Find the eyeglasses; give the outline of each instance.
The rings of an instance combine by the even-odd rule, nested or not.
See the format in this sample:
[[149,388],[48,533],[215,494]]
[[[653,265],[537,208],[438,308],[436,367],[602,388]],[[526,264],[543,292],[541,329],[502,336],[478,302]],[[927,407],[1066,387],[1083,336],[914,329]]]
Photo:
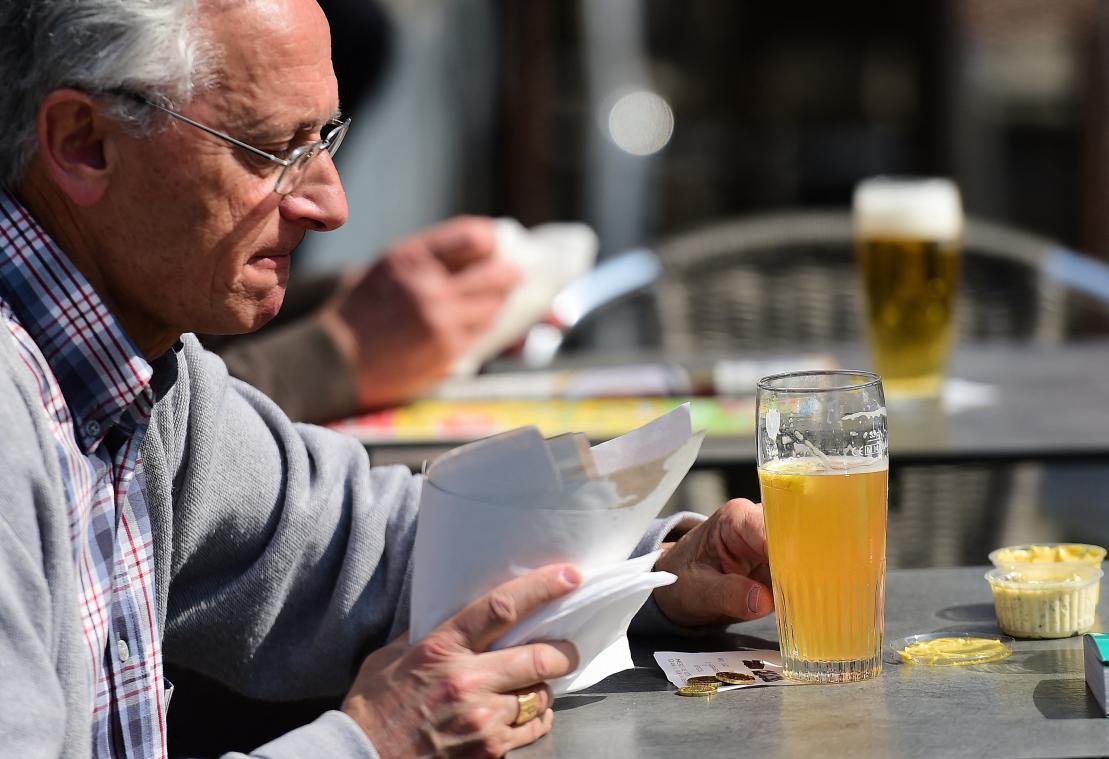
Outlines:
[[302,145],[292,150],[285,159],[241,141],[226,134],[134,93],[126,92],[112,93],[120,94],[155,108],[174,118],[282,167],[274,186],[274,191],[281,195],[287,195],[297,187],[305,175],[307,167],[321,149],[334,156],[344,139],[351,122],[350,118],[343,120],[329,120],[321,129],[321,139]]

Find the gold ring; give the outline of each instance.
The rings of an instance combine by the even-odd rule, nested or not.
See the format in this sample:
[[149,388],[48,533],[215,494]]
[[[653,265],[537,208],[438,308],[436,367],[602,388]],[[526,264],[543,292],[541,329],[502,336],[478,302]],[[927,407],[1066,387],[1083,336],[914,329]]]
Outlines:
[[513,724],[517,726],[522,725],[535,718],[539,712],[539,695],[536,691],[525,694],[517,695],[518,712]]

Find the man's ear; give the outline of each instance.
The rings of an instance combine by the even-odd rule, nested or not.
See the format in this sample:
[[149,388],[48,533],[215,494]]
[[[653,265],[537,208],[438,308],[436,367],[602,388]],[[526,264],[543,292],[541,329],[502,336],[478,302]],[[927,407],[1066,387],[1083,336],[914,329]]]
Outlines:
[[117,132],[116,124],[103,115],[100,104],[86,93],[73,89],[60,89],[50,92],[39,106],[36,123],[40,159],[48,175],[58,188],[77,205],[86,206],[94,204],[102,198],[108,186],[110,176],[107,143]]

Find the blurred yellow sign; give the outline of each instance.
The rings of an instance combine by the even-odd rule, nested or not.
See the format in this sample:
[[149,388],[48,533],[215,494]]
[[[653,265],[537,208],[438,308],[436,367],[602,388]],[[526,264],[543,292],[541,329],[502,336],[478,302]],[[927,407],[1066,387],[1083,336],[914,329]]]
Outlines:
[[752,435],[754,427],[753,398],[716,398],[646,397],[536,400],[527,399],[460,401],[422,400],[397,408],[342,420],[331,425],[336,430],[352,435],[367,444],[460,442],[479,438],[527,425],[535,425],[547,437],[570,432],[581,432],[594,440],[605,440],[641,426],[687,401],[691,403],[692,426],[694,430],[704,429],[709,437],[731,437]]

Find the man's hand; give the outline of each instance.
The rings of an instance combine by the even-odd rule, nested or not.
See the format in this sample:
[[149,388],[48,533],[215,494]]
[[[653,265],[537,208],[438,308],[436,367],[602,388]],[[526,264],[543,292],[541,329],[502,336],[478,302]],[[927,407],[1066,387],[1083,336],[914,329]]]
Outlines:
[[410,399],[445,377],[452,365],[492,324],[519,277],[517,268],[494,257],[494,224],[489,218],[459,217],[395,243],[371,269],[353,274],[339,293],[317,316],[355,370],[360,405],[365,409],[394,405]]
[[679,578],[675,583],[655,590],[654,597],[661,611],[675,623],[687,626],[727,623],[763,617],[773,609],[764,519],[762,506],[743,499],[735,499],[728,502],[711,516],[667,548],[656,564],[656,569],[674,573]]
[[[341,708],[365,729],[381,757],[454,756],[500,757],[510,750],[530,743],[550,731],[553,719],[551,692],[544,682],[573,672],[579,660],[573,645],[565,641],[529,644],[487,653],[488,646],[519,621],[546,604],[572,591],[581,583],[580,573],[570,565],[550,565],[504,584],[475,601],[416,644],[408,645],[406,635],[368,657]],[[514,725],[519,709],[518,694],[538,694],[538,716],[520,725]]]

